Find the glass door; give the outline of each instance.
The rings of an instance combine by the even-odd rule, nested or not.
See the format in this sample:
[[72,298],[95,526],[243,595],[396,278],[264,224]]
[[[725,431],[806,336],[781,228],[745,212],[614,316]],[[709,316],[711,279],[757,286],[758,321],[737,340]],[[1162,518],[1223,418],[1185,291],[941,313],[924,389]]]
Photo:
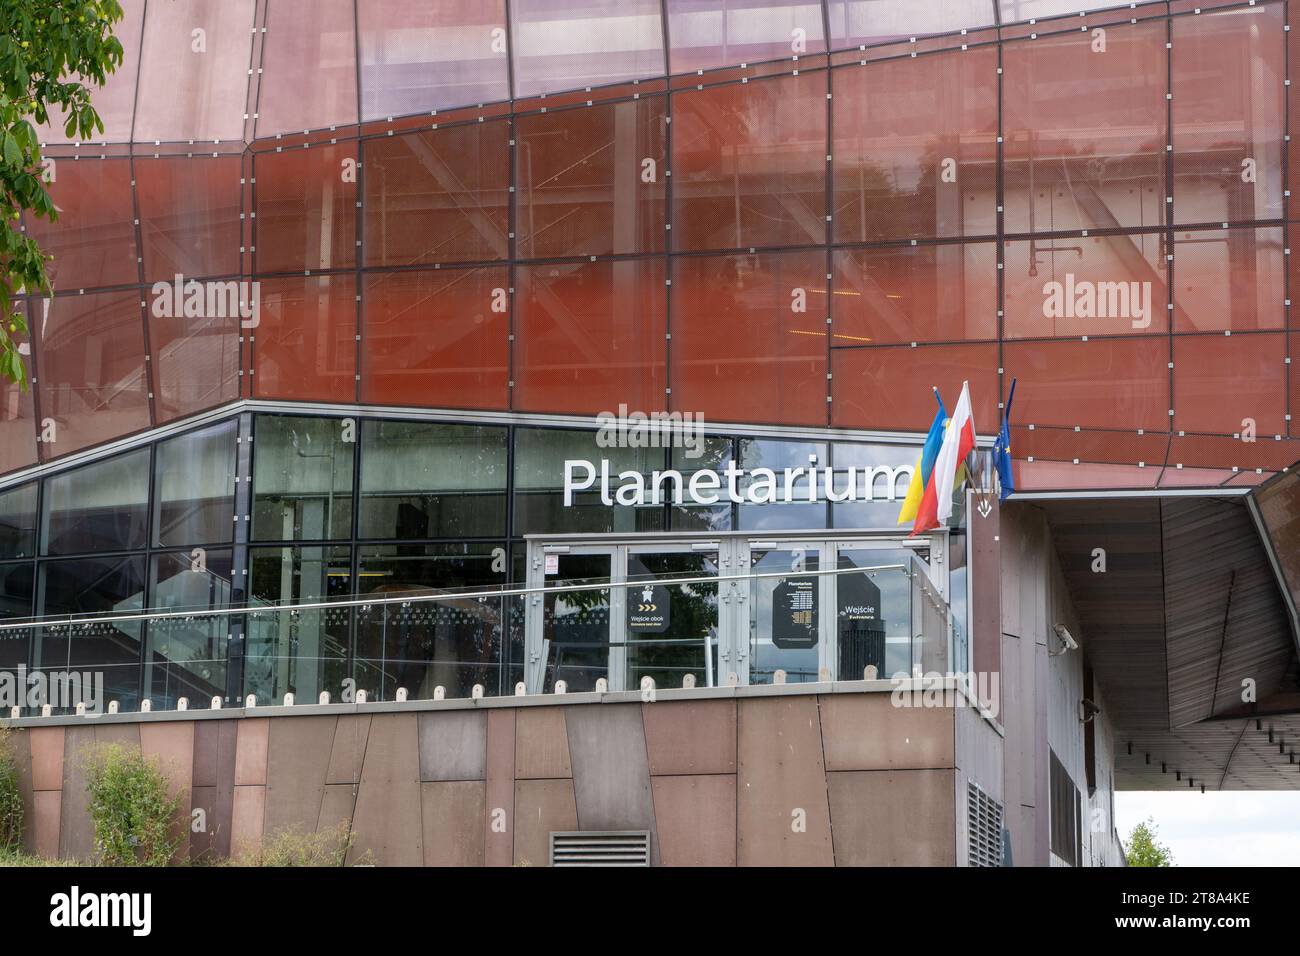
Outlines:
[[619,590],[609,586],[613,580],[616,549],[560,546],[530,547],[529,587],[548,589],[527,595],[525,683],[529,693],[553,692],[556,680],[563,680],[569,692],[595,691],[597,678],[610,678],[611,623],[616,621],[623,606]]
[[[719,639],[719,589],[720,555],[717,541],[691,544],[629,545],[624,548],[627,580],[623,663],[626,689],[637,689],[643,676],[653,677],[656,687],[681,687],[686,674],[694,675],[696,686],[717,686]],[[680,581],[666,585],[659,581]]]
[[820,569],[824,542],[774,542],[752,541],[749,545],[749,570],[752,576],[748,586],[749,631],[747,645],[742,648],[742,684],[773,684],[777,670],[784,671],[786,683],[807,683],[829,678],[829,660],[827,656],[827,621],[823,612],[828,605],[834,576],[814,574]]

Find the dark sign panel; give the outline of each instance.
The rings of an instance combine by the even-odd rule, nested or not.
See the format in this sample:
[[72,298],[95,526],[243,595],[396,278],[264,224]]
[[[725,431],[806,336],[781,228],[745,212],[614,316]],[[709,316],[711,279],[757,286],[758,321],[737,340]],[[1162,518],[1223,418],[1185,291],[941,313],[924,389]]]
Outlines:
[[659,634],[667,631],[670,624],[670,595],[667,587],[657,586],[647,586],[638,588],[629,588],[627,592],[627,631],[632,634]]
[[815,646],[818,641],[818,581],[814,578],[792,578],[781,581],[774,590],[772,604],[773,621],[771,631],[773,644],[780,649],[805,649]]

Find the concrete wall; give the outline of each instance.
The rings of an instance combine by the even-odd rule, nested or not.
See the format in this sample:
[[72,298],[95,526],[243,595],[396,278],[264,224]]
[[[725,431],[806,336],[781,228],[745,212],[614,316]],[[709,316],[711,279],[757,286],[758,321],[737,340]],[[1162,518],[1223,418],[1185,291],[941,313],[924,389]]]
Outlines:
[[43,855],[86,860],[94,852],[81,759],[89,745],[117,741],[157,756],[189,810],[202,809],[207,827],[187,837],[188,856],[223,856],[291,826],[314,832],[348,820],[355,835],[354,860],[369,852],[380,865],[547,865],[549,832],[579,829],[649,829],[655,863],[665,865],[958,865],[964,862],[965,780],[974,777],[990,792],[1001,787],[1001,736],[967,706],[898,707],[886,681],[806,687],[664,692],[651,704],[630,693],[488,701],[279,708],[224,712],[24,721],[16,736],[28,811],[27,847]]

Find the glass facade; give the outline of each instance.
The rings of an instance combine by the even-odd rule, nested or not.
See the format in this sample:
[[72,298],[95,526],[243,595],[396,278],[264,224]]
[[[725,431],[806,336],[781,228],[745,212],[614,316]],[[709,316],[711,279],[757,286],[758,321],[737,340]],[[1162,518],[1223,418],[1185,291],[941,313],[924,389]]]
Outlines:
[[[819,532],[824,541],[830,528],[892,532],[902,488],[882,471],[911,463],[915,451],[907,445],[796,441],[747,436],[708,435],[699,447],[605,448],[595,431],[510,425],[475,425],[407,418],[245,413],[0,490],[0,621],[38,617],[42,626],[0,629],[0,665],[38,670],[83,669],[105,672],[107,695],[129,711],[147,697],[160,709],[173,709],[181,696],[201,707],[213,697],[278,701],[288,692],[304,703],[357,690],[387,701],[402,687],[412,698],[468,696],[477,683],[491,696],[509,695],[524,672],[524,599],[490,592],[529,585],[526,535],[655,532]],[[791,481],[792,502],[604,504],[598,487],[564,500],[565,461],[608,459],[611,473],[713,472],[721,489],[733,480],[743,498],[762,469],[830,468],[837,492],[870,480],[876,500],[831,501],[823,481],[810,502],[807,472]],[[628,579],[718,572],[717,558],[679,544],[636,548]],[[704,676],[692,650],[686,661],[643,635],[641,650],[627,659],[634,674],[679,681],[686,671]],[[690,644],[703,619],[678,617],[672,633]],[[715,590],[678,589],[683,607],[718,598]],[[94,619],[148,609],[147,620]],[[377,603],[338,607],[329,602],[374,596]]]
[[[1204,485],[1259,480],[1296,458],[1289,194],[1292,13],[1284,2],[1091,4],[1050,0],[824,0],[668,0],[427,4],[350,0],[318,4],[182,1],[155,8],[128,2],[121,34],[128,59],[96,101],[107,124],[103,143],[72,143],[46,129],[49,187],[62,216],[23,223],[52,255],[53,299],[28,301],[36,388],[0,395],[0,471],[15,471],[242,399],[587,415],[619,407],[694,412],[724,422],[916,432],[929,424],[931,384],[951,395],[970,380],[979,432],[994,432],[1013,378],[1023,382],[1012,420],[1022,487],[1077,487],[1184,484],[1174,466],[1199,460]],[[1223,443],[1251,430],[1267,440]]]

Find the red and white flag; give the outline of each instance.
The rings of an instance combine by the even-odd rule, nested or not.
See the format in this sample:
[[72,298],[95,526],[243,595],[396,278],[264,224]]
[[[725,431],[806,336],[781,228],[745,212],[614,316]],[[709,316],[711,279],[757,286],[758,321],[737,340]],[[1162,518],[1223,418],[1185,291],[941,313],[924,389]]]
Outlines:
[[936,483],[936,519],[945,526],[952,513],[956,478],[959,470],[975,446],[976,442],[968,383],[964,382],[960,396],[937,457],[934,471]]

